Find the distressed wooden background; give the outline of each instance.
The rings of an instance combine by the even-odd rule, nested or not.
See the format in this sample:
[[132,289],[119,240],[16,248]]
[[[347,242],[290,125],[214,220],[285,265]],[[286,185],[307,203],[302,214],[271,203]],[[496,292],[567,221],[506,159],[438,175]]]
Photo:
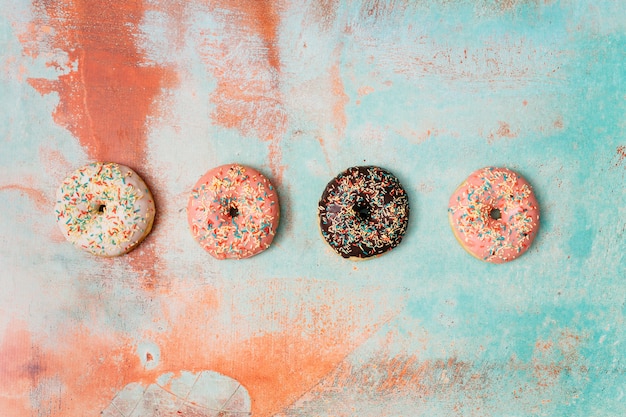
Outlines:
[[[272,0],[0,0],[0,405],[1,416],[109,416],[184,415],[325,416],[625,416],[626,214],[626,3],[621,0]],[[94,159],[131,165],[151,185],[159,213],[152,234],[131,254],[113,259],[98,259],[71,246],[58,231],[53,210],[56,188],[69,172]],[[265,173],[279,188],[283,217],[273,246],[263,254],[245,261],[216,261],[198,246],[187,229],[185,206],[191,186],[209,168],[228,162],[248,164]],[[401,246],[378,259],[357,263],[341,260],[322,240],[316,228],[316,204],[327,182],[346,167],[373,163],[396,173],[409,193],[413,217]],[[487,165],[505,166],[520,172],[534,185],[542,210],[541,230],[531,250],[520,259],[500,266],[474,260],[456,243],[447,221],[447,198],[470,172]]]

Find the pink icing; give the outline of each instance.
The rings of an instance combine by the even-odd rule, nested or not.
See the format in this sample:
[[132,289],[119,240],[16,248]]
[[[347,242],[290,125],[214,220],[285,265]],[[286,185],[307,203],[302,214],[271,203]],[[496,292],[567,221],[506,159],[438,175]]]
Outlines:
[[471,254],[479,259],[494,263],[504,263],[517,258],[529,248],[536,235],[539,224],[539,207],[531,186],[524,178],[507,168],[486,167],[472,173],[451,196],[449,203],[449,219],[455,235],[464,248]]
[[187,207],[188,220],[192,235],[200,245],[214,257],[218,259],[243,259],[258,254],[269,247],[274,237],[279,219],[279,203],[276,191],[268,179],[254,169],[236,164],[220,166],[209,171],[197,182],[191,193]]

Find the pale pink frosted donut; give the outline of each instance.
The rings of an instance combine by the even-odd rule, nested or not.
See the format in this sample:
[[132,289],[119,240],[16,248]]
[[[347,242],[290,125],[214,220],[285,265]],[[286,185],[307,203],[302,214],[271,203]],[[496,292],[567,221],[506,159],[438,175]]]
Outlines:
[[55,209],[58,223],[65,237],[76,246],[98,256],[109,257],[121,255],[130,251],[146,237],[151,230],[155,214],[155,205],[149,189],[142,179],[131,169],[123,165],[112,163],[94,162],[75,171],[63,181],[57,192],[57,198]]
[[268,179],[254,169],[236,164],[230,164],[211,169],[197,182],[191,193],[187,208],[188,220],[192,235],[200,245],[214,257],[218,259],[243,259],[258,254],[269,247],[274,237],[279,220],[279,203],[276,191]]
[[529,248],[535,237],[539,226],[539,207],[531,186],[524,178],[507,168],[487,167],[473,172],[451,196],[449,203],[449,221],[456,237],[464,248],[476,258],[493,263],[504,263],[517,258]]

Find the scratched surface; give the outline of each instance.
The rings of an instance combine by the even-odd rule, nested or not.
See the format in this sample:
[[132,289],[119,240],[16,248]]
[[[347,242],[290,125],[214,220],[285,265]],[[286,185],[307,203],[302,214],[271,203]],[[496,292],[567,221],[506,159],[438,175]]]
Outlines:
[[[256,416],[618,416],[626,414],[626,191],[626,3],[620,0],[431,0],[345,0],[0,0],[0,414],[4,416],[239,416],[251,413]],[[150,185],[158,207],[153,233],[133,253],[114,259],[97,259],[67,243],[56,226],[53,206],[56,189],[69,172],[93,160],[115,161],[135,168]],[[282,206],[281,226],[270,250],[244,261],[216,261],[203,251],[188,232],[185,209],[191,187],[208,169],[231,161],[254,166],[276,183]],[[339,258],[324,242],[316,227],[316,204],[327,182],[346,167],[374,163],[396,173],[410,196],[411,220],[403,244],[379,259],[356,263]],[[447,202],[453,190],[473,171],[487,165],[506,166],[521,173],[534,187],[541,207],[541,229],[530,251],[509,264],[493,265],[475,260],[458,245],[447,223]]]

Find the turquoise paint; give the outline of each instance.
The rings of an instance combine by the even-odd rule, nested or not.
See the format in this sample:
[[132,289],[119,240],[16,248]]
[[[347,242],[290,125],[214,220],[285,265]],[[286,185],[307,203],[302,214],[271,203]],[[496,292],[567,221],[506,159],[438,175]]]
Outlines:
[[[56,329],[68,322],[100,334],[121,334],[135,341],[139,361],[148,335],[168,334],[172,324],[162,317],[198,307],[179,302],[210,286],[222,297],[218,312],[206,310],[207,326],[217,324],[241,336],[277,333],[296,323],[318,331],[347,317],[346,338],[358,339],[366,327],[377,329],[344,360],[358,369],[385,365],[385,355],[415,356],[417,363],[458,360],[469,369],[458,384],[443,385],[441,368],[426,375],[434,394],[418,398],[400,387],[396,393],[382,393],[359,380],[316,393],[282,411],[285,416],[334,415],[346,403],[359,411],[344,410],[346,416],[451,415],[455,404],[465,405],[461,415],[576,416],[624,414],[625,284],[626,164],[616,152],[624,143],[624,54],[626,40],[621,1],[515,2],[510,10],[498,10],[491,1],[422,2],[376,15],[362,11],[360,2],[341,2],[327,28],[309,21],[310,1],[295,2],[281,11],[278,41],[283,68],[279,84],[289,122],[277,145],[285,171],[279,190],[284,213],[274,246],[246,262],[214,262],[197,246],[186,229],[185,208],[188,189],[209,167],[234,161],[252,165],[271,175],[269,143],[214,124],[210,116],[215,106],[208,100],[218,83],[199,56],[203,31],[216,33],[215,42],[224,41],[224,23],[200,4],[190,4],[181,43],[176,43],[167,9],[151,12],[142,24],[140,42],[153,62],[176,66],[180,85],[164,92],[168,110],[150,120],[149,153],[145,168],[170,176],[155,186],[164,204],[154,238],[167,243],[156,252],[164,267],[161,285],[175,287],[177,297],[146,291],[139,283],[143,275],[122,262],[104,264],[72,249],[57,237],[53,216],[19,191],[0,191],[0,284],[0,336],[11,318],[24,319],[35,334],[48,338],[51,345],[62,343]],[[24,77],[55,77],[43,60],[23,56],[17,37],[19,23],[28,21],[28,2],[3,2],[15,4],[0,20],[3,71],[0,78],[0,187],[24,180],[50,199],[68,169],[82,164],[87,156],[70,133],[55,124],[51,116],[59,97],[38,95]],[[379,259],[356,264],[337,258],[320,238],[316,223],[316,204],[327,182],[348,165],[378,164],[396,173],[410,194],[412,220],[403,244]],[[449,228],[446,210],[450,194],[472,170],[491,164],[507,166],[522,173],[534,186],[542,208],[542,226],[532,249],[520,259],[505,265],[487,265],[472,258],[459,246]],[[336,65],[346,98],[344,128],[338,128],[331,109],[337,100],[325,75]],[[541,385],[541,365],[559,370],[547,386]],[[44,160],[42,147],[59,152],[68,163]],[[335,309],[321,325],[314,315],[326,307]],[[497,133],[503,123],[510,125],[510,135]],[[536,345],[550,342],[552,347],[542,352]]]
[[[577,258],[575,259],[583,260],[590,255],[593,243],[594,235],[594,231],[590,229],[586,229],[577,231],[569,240],[569,247],[571,254]],[[587,218],[583,216],[578,216],[579,219],[584,222]]]

